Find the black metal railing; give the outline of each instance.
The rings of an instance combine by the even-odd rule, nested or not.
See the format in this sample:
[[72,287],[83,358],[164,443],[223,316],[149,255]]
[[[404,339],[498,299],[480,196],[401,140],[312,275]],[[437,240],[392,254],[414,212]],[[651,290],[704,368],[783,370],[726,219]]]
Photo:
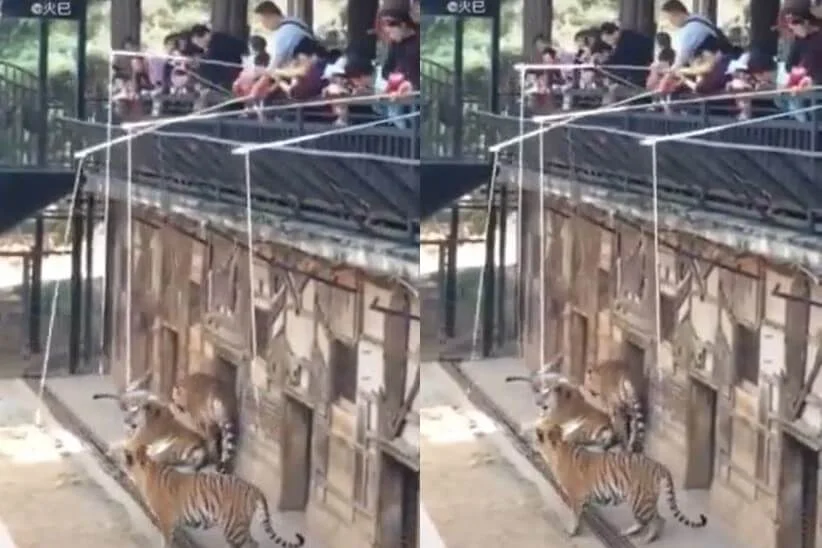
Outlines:
[[[787,225],[815,228],[822,220],[822,156],[820,152],[820,125],[814,121],[802,123],[796,121],[778,120],[724,129],[687,140],[662,143],[657,146],[657,181],[659,198],[753,217]],[[557,126],[543,134],[541,153],[538,138],[527,139],[524,144],[523,162],[528,170],[540,171],[540,156],[544,161],[542,169],[553,176],[606,188],[651,196],[653,181],[651,148],[641,141],[650,135],[665,135],[718,126],[734,119],[715,116],[676,116],[647,112],[593,115],[564,126]],[[487,141],[498,142],[518,136],[520,132],[519,118],[482,113],[477,115],[485,129]],[[525,132],[537,129],[538,123],[529,120],[525,124]]]
[[[343,139],[344,135],[322,137],[300,146],[279,150],[264,150],[253,153],[250,161],[253,205],[256,211],[264,211],[299,220],[314,220],[406,243],[418,238],[420,213],[419,196],[419,161],[411,154],[415,137],[408,129],[403,143],[396,142],[395,129],[373,128],[387,132]],[[135,137],[131,142],[131,175],[135,183],[174,193],[227,205],[245,206],[246,201],[245,158],[230,152],[242,143],[276,140],[283,136],[281,125],[238,120],[227,121],[212,121],[212,125],[186,124]],[[107,128],[106,124],[65,119],[79,147],[106,141]],[[127,146],[121,144],[111,148],[111,179],[122,181],[128,176]],[[106,168],[106,153],[103,149],[89,156],[84,168],[91,174],[102,174]],[[125,136],[125,129],[114,128],[112,137]],[[393,149],[395,154],[378,154]]]

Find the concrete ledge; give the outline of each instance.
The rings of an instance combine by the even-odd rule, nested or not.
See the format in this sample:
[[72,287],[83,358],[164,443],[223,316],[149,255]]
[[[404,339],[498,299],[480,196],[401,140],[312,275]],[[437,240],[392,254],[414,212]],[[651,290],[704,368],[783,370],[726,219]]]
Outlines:
[[[517,451],[533,465],[545,478],[562,498],[566,500],[564,495],[559,487],[545,462],[533,447],[531,442],[524,437],[521,431],[521,424],[495,403],[489,395],[462,370],[459,361],[440,361],[441,366],[465,392],[466,396],[474,405],[492,418],[512,441]],[[619,534],[619,530],[606,520],[601,513],[590,507],[584,511],[583,519],[595,536],[609,548],[635,548],[634,544],[628,539]]]
[[[64,427],[78,438],[88,445],[90,454],[110,478],[114,480],[123,490],[127,492],[136,503],[156,526],[157,522],[128,477],[120,467],[108,454],[109,444],[94,432],[54,394],[46,383],[43,400],[54,418]],[[198,548],[185,532],[179,529],[177,530],[174,541],[175,548]],[[25,381],[36,394],[39,390],[38,383],[30,378]]]

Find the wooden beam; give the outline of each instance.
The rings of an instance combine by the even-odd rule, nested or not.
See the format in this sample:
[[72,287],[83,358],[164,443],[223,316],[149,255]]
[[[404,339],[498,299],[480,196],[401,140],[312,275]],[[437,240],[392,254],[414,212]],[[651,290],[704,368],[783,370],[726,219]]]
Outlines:
[[798,419],[804,407],[806,399],[812,389],[822,367],[822,330],[818,330],[815,339],[816,339],[817,349],[812,370],[807,380],[803,385],[798,395],[791,408],[790,420],[794,420]]
[[400,437],[404,430],[408,414],[412,408],[420,389],[421,373],[421,368],[418,364],[416,375],[412,385],[402,404],[398,410],[392,422],[391,431],[393,438]]

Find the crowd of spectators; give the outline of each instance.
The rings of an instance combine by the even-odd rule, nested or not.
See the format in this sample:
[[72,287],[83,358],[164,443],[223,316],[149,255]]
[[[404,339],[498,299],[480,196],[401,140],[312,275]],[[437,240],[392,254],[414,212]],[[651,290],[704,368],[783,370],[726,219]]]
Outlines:
[[[546,113],[553,110],[592,105],[579,103],[593,97],[597,104],[605,104],[641,94],[659,108],[671,112],[671,100],[694,96],[724,96],[704,102],[713,111],[731,112],[742,120],[775,110],[792,111],[795,118],[805,120],[807,115],[799,110],[811,100],[811,90],[822,83],[822,6],[809,0],[785,0],[775,27],[780,31],[781,55],[776,56],[755,45],[746,47],[737,40],[732,40],[710,19],[690,12],[681,0],[664,0],[660,10],[674,34],[660,33],[654,37],[607,22],[596,28],[579,31],[575,38],[576,52],[562,54],[541,35],[534,40],[534,61],[546,65],[563,65],[555,69],[542,69],[529,74],[526,92],[531,110],[537,113]],[[774,90],[772,95],[749,92]]]
[[[261,118],[293,116],[295,112],[282,109],[269,116],[266,107],[276,104],[300,102],[311,105],[300,109],[298,114],[311,121],[326,120],[342,125],[364,118],[390,117],[414,107],[404,99],[420,91],[419,52],[419,6],[415,0],[407,7],[390,7],[379,11],[373,32],[384,46],[380,64],[370,57],[368,45],[351,41],[345,51],[327,47],[301,19],[286,16],[274,1],[265,0],[255,5],[254,14],[262,32],[245,40],[198,25],[165,38],[163,55],[142,52],[131,40],[122,45],[124,50],[133,51],[134,55],[118,57],[114,67],[113,100],[123,118],[133,118],[145,115],[146,105],[150,104],[154,115],[180,111],[180,105],[197,108],[237,99],[236,107]],[[346,97],[384,95],[388,101],[346,100]]]

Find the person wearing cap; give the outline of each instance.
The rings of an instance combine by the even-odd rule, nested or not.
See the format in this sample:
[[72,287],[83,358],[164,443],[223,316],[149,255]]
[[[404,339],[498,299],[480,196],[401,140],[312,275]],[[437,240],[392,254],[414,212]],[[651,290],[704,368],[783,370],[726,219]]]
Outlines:
[[380,11],[380,21],[390,45],[386,59],[382,67],[382,77],[388,81],[396,80],[398,75],[402,75],[404,82],[397,89],[396,94],[403,94],[420,88],[420,45],[418,29],[407,9],[397,8],[390,8]]

